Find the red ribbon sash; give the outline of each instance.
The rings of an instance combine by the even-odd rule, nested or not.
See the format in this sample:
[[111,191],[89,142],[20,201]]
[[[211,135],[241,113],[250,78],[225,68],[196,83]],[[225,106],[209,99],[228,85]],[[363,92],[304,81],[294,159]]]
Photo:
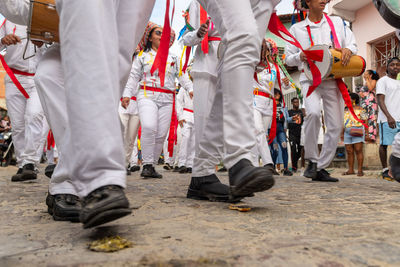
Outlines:
[[[281,22],[276,14],[277,13],[272,13],[268,28],[270,31],[284,40],[297,47],[307,56],[307,61],[310,67],[310,70],[313,76],[313,83],[308,92],[307,96],[309,96],[319,85],[322,81],[321,74],[319,70],[313,61],[321,62],[323,59],[323,50],[314,50],[310,51],[308,50],[304,50],[301,45],[294,37],[286,28]],[[281,33],[282,32],[293,40],[285,38]]]
[[[209,50],[208,37],[208,32],[207,32],[204,37],[201,43],[201,47],[204,54],[208,54]],[[201,25],[207,22],[208,17],[207,13],[204,8],[200,5],[200,23]]]
[[270,144],[272,143],[276,136],[277,125],[276,122],[277,106],[275,100],[273,96],[269,94],[258,90],[254,90],[253,94],[256,95],[262,96],[267,98],[272,99],[273,103],[273,111],[272,118],[271,127],[268,138]]
[[[9,67],[4,58],[1,54],[0,56],[0,60],[6,72],[12,81],[18,89],[24,96],[27,99],[29,99],[29,96],[25,89],[22,86],[16,77],[12,69]],[[20,72],[15,74],[18,74],[25,75],[25,72],[17,71]],[[25,76],[34,76],[34,74],[32,74],[28,73],[30,74]],[[14,70],[15,72],[15,69]]]
[[173,91],[166,89],[157,88],[155,87],[141,86],[141,89],[156,92],[171,94],[173,94],[173,103],[171,119],[170,130],[168,140],[168,148],[169,156],[172,157],[173,153],[174,143],[176,143],[177,139],[177,131],[178,123],[176,111],[175,106],[175,95],[176,97],[175,91]]
[[[160,45],[158,51],[151,69],[151,74],[152,76],[157,69],[159,70],[160,83],[163,88],[164,84],[165,78],[165,73],[169,52],[169,48],[171,40],[171,28],[169,15],[170,7],[170,0],[167,0],[166,5],[166,9],[164,22],[164,26],[160,42]],[[173,18],[173,13],[172,16]]]

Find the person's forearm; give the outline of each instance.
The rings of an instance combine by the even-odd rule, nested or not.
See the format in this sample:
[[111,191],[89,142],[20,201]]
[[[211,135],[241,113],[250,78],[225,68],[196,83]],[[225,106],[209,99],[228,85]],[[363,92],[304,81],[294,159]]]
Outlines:
[[378,94],[377,96],[378,104],[379,108],[380,108],[387,118],[392,117],[388,110],[387,109],[385,102],[385,95]]

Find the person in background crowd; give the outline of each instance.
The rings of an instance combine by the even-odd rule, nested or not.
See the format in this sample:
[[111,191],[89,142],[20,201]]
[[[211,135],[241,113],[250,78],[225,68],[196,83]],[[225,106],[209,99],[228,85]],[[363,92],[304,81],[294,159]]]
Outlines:
[[[344,115],[344,122],[343,139],[347,153],[348,169],[343,175],[350,175],[355,174],[354,169],[354,153],[356,156],[358,169],[357,176],[363,176],[363,161],[364,157],[363,153],[363,149],[365,137],[365,131],[364,127],[360,122],[356,121],[348,109],[346,108]],[[354,111],[358,117],[365,121],[369,117],[365,111],[359,104],[360,103],[359,96],[355,93],[349,93],[353,103]]]
[[379,79],[376,86],[377,90],[376,91],[379,108],[378,116],[380,139],[379,155],[383,169],[382,174],[383,179],[391,180],[392,178],[389,174],[387,159],[387,147],[392,144],[396,135],[400,130],[400,110],[399,106],[400,100],[400,80],[396,80],[400,70],[400,60],[397,56],[389,60],[387,66],[387,75]]
[[[175,79],[178,79],[182,86],[181,90],[193,91],[192,83],[186,74],[179,77],[179,58],[169,52],[165,74],[165,83],[162,87],[160,75],[158,71],[151,73],[155,58],[160,45],[163,28],[151,22],[149,22],[142,40],[144,49],[143,53],[139,53],[133,62],[130,79],[132,82],[131,86],[125,88],[123,95],[124,98],[129,100],[133,96],[137,96],[138,108],[142,132],[141,139],[141,145],[143,160],[143,167],[141,175],[144,179],[151,178],[162,178],[162,175],[157,172],[154,167],[157,163],[163,149],[163,145],[170,127],[172,115],[175,111]],[[171,37],[170,46],[174,43],[175,34],[172,32]]]
[[289,140],[291,151],[292,168],[293,172],[296,172],[298,168],[298,161],[301,156],[303,148],[300,142],[301,140],[301,130],[303,123],[303,119],[304,119],[302,110],[300,108],[300,100],[296,97],[291,99],[293,109],[289,110],[288,113],[290,117],[294,117],[297,118],[293,120],[293,122],[288,123],[289,135]]
[[376,141],[377,131],[377,117],[378,107],[376,99],[376,84],[379,79],[379,75],[376,71],[372,70],[367,70],[363,76],[365,83],[361,88],[359,94],[361,98],[360,101],[360,105],[366,112],[368,116],[367,124],[368,126],[368,130],[364,139],[368,142],[372,142],[372,143]]
[[287,123],[293,122],[293,119],[298,119],[298,114],[293,118],[289,116],[287,108],[283,106],[283,95],[279,89],[275,89],[274,94],[275,99],[277,108],[276,120],[276,136],[271,145],[272,156],[275,166],[278,158],[279,149],[281,148],[284,167],[283,171],[283,175],[288,176],[293,176],[292,172],[289,171],[288,166],[288,158],[287,139],[286,135],[287,127]]
[[[6,20],[1,22],[0,35],[0,50],[7,49],[7,52],[4,58],[13,75],[6,75],[4,80],[6,91],[6,100],[8,109],[8,113],[12,121],[12,129],[13,141],[17,160],[18,170],[16,174],[12,176],[11,181],[16,182],[37,179],[37,167],[40,163],[44,143],[43,128],[44,115],[43,111],[34,81],[34,77],[36,70],[36,66],[39,60],[42,50],[37,48],[31,41],[26,38],[27,31],[27,27],[22,25],[16,24]],[[23,57],[24,51],[30,55],[36,55],[24,61]],[[12,78],[12,76],[16,77],[17,83]]]
[[[338,182],[338,179],[331,177],[326,169],[330,164],[335,156],[338,143],[340,139],[342,125],[343,121],[344,105],[343,99],[336,81],[332,79],[324,80],[312,92],[312,79],[308,79],[304,73],[300,74],[300,83],[304,98],[307,115],[304,122],[305,132],[305,158],[309,160],[309,164],[304,174],[305,177],[310,178],[314,181],[325,182]],[[341,58],[343,66],[347,65],[352,55],[357,54],[357,45],[354,35],[348,26],[344,24],[342,19],[338,17],[325,15],[324,10],[328,1],[314,0],[297,0],[296,2],[304,9],[308,9],[308,14],[306,19],[291,26],[290,31],[299,42],[304,49],[317,45],[337,46],[336,48],[341,51]],[[307,55],[297,47],[288,43],[286,47],[286,64],[290,66],[296,66],[301,70],[303,70],[307,61]],[[318,134],[320,127],[321,110],[320,103],[321,99],[323,101],[324,119],[326,127],[326,131],[321,153],[318,153]]]

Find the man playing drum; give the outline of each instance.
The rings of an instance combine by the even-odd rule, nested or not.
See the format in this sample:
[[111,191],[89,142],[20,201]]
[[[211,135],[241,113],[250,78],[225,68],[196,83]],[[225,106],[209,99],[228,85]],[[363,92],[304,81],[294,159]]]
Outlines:
[[[307,97],[306,96],[312,83],[303,72],[300,77],[300,81],[305,101],[306,117],[304,122],[305,134],[305,159],[309,159],[309,164],[304,174],[305,177],[311,178],[315,181],[328,182],[337,182],[339,179],[332,178],[326,170],[334,157],[341,132],[344,113],[344,105],[341,94],[335,79],[325,80]],[[308,48],[317,44],[330,46],[335,49],[332,32],[336,32],[341,47],[342,58],[341,58],[343,65],[347,65],[351,56],[357,53],[357,47],[353,33],[351,31],[339,17],[331,17],[332,25],[330,25],[328,18],[323,12],[329,0],[296,0],[296,7],[303,10],[308,10],[308,16],[305,20],[293,25],[290,30],[293,35],[300,43],[303,48]],[[293,45],[288,44],[286,48],[286,63],[290,66],[298,66],[300,70],[303,70],[306,63],[306,56],[300,49]],[[318,136],[321,120],[320,121],[321,111],[320,102],[322,98],[325,117],[325,122],[327,129],[321,153],[318,153]]]
[[37,168],[43,151],[44,139],[43,129],[44,125],[44,115],[34,82],[34,77],[38,60],[38,55],[24,61],[23,57],[25,46],[28,55],[34,55],[38,48],[26,38],[26,26],[15,24],[7,20],[0,22],[0,40],[1,38],[0,50],[6,48],[7,52],[2,61],[4,67],[8,75],[5,79],[6,97],[8,112],[12,122],[12,127],[13,141],[17,158],[18,172],[10,179],[14,182],[21,181],[32,180],[37,178]]

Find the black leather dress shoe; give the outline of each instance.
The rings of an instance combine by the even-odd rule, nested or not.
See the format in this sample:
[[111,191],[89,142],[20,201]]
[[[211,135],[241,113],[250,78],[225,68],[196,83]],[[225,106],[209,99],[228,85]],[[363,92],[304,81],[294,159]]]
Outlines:
[[250,195],[256,192],[261,192],[269,189],[273,186],[275,182],[273,176],[273,174],[270,169],[262,167],[254,167],[250,161],[246,159],[242,159],[233,166],[233,167],[229,169],[229,178],[231,194],[234,197],[245,197]]
[[338,182],[339,180],[330,176],[330,175],[325,169],[321,169],[321,170],[317,172],[317,177],[313,179],[312,180],[312,181],[327,182]]
[[93,191],[87,196],[83,199],[82,206],[82,210],[80,214],[80,221],[84,224],[83,227],[85,228],[89,228],[97,226],[120,218],[128,215],[132,212],[129,206],[129,202],[125,195],[122,187],[114,185],[108,185],[99,188]]
[[143,166],[143,169],[141,173],[141,177],[145,178],[143,179],[154,178],[161,179],[162,177],[162,175],[157,172],[156,171],[154,167],[150,164],[147,164]]
[[396,157],[392,154],[390,157],[389,164],[390,162],[391,172],[393,177],[396,181],[400,182],[400,158]]
[[56,221],[64,221],[79,222],[80,220],[79,218],[82,207],[81,208],[81,203],[79,197],[74,195],[68,194],[56,194],[55,196],[54,194],[53,211],[53,219]]
[[17,171],[17,173],[11,177],[11,181],[14,182],[21,181],[21,176],[23,169],[21,168],[20,167]]
[[23,166],[22,171],[20,174],[16,175],[13,176],[12,179],[13,182],[24,181],[33,180],[37,179],[37,172],[36,172],[34,164],[27,164]]
[[305,171],[304,172],[304,176],[308,178],[314,179],[317,178],[317,163],[312,163],[314,162],[309,161],[308,165]]
[[49,178],[51,178],[56,166],[56,164],[48,164],[50,165],[46,166],[45,171],[45,175]]
[[237,198],[231,198],[229,186],[222,184],[216,175],[212,173],[212,175],[200,177],[192,177],[187,193],[187,198],[199,200],[208,200],[214,202],[237,202],[241,200],[241,197]]

